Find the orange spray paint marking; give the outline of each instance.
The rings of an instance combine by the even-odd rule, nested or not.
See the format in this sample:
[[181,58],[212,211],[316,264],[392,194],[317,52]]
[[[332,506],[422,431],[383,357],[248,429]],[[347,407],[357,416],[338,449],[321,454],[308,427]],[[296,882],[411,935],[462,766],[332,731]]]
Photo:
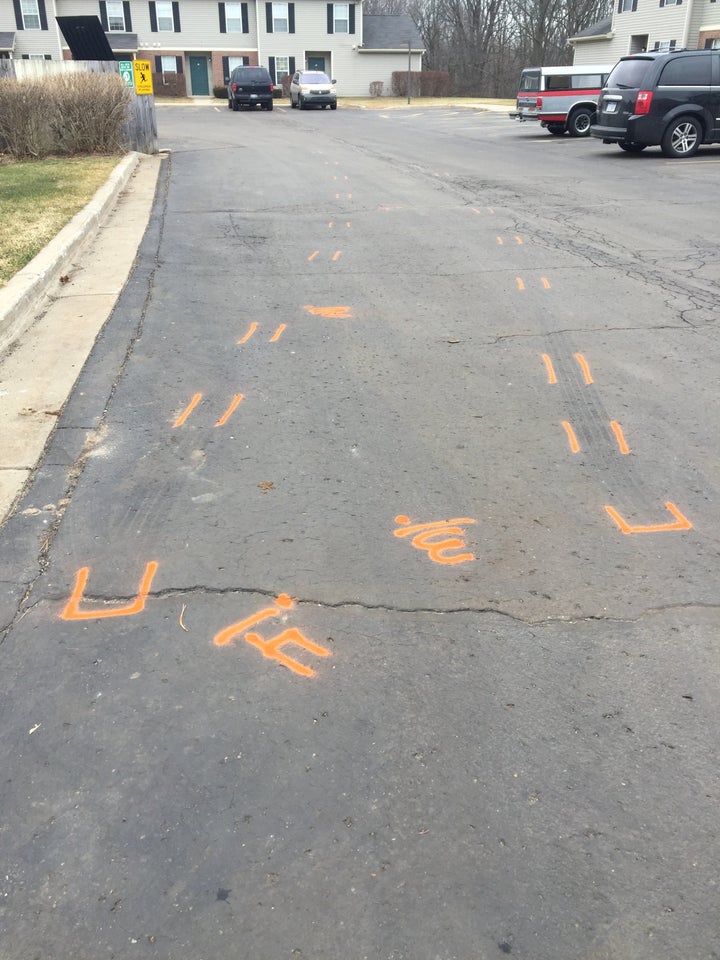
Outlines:
[[615,522],[623,534],[662,532],[677,531],[683,531],[692,529],[692,524],[679,510],[672,502],[666,502],[664,507],[676,518],[676,522],[653,525],[630,525],[609,505],[605,505],[605,510]]
[[542,284],[545,289],[549,289],[552,287],[547,279],[547,278],[542,277],[541,280]]
[[196,393],[189,404],[173,424],[173,429],[183,425],[202,398],[203,394],[201,393]]
[[577,453],[581,449],[571,424],[567,421],[562,421],[562,425],[567,434],[571,450],[573,453]]
[[494,208],[490,207],[487,208],[487,209],[490,214],[494,214]]
[[629,447],[626,441],[621,426],[616,422],[611,420],[610,425],[616,438],[621,454],[625,455],[631,452]]
[[83,620],[100,619],[133,615],[144,610],[146,600],[155,574],[158,568],[158,562],[149,562],[146,566],[145,571],[139,585],[138,592],[132,602],[125,606],[112,609],[80,610],[79,606],[82,601],[90,570],[88,566],[77,571],[74,588],[68,602],[59,617],[64,620]]
[[314,675],[314,670],[293,659],[283,652],[281,648],[290,643],[294,644],[317,656],[327,657],[332,656],[332,652],[314,643],[296,628],[290,628],[266,640],[250,629],[265,620],[276,617],[293,608],[294,602],[288,595],[282,594],[276,598],[275,605],[261,610],[221,631],[214,638],[214,645],[219,646],[226,646],[239,636],[245,635],[244,639],[261,651],[264,657],[274,660],[299,675],[308,677]]
[[518,290],[522,291],[526,288],[525,287],[523,280],[519,277],[516,278],[516,279]]
[[522,245],[523,243],[522,239],[518,236],[515,236],[516,243],[519,245]]
[[280,324],[273,335],[268,342],[273,343],[278,341],[283,332],[286,328],[286,324]]
[[465,532],[459,524],[475,524],[476,520],[469,518],[457,518],[449,520],[410,525],[410,518],[400,514],[394,520],[401,526],[393,532],[396,537],[412,537],[412,545],[418,549],[425,550],[434,562],[445,564],[455,564],[475,560],[475,556],[471,553],[459,554],[452,556],[446,555],[446,551],[460,549],[466,546],[463,539]]
[[576,352],[575,357],[581,367],[586,384],[590,385],[594,382],[590,370],[589,365],[584,356]]
[[221,418],[215,423],[215,427],[219,427],[224,425],[237,407],[244,398],[243,394],[236,394],[233,399],[230,405]]
[[504,243],[503,239],[502,238],[498,236],[496,238],[498,245],[503,245]]
[[240,339],[236,342],[238,345],[245,344],[252,336],[258,328],[258,322],[252,322],[246,334]]
[[329,221],[327,225],[330,230],[333,226],[334,225],[332,221]]
[[341,251],[336,251],[332,258],[332,261],[335,262],[341,257]]
[[311,305],[307,305],[303,308],[310,314],[316,316],[320,316],[331,319],[349,319],[351,315],[349,306],[338,306],[318,307]]
[[308,261],[312,261],[319,255],[319,251],[317,250],[307,257]]
[[557,384],[557,379],[550,356],[546,354],[542,354],[542,358],[545,364],[547,372],[548,378],[548,384]]
[[479,215],[481,215],[481,211],[476,208],[471,208],[471,211],[476,214]]
[[346,228],[350,229],[352,225],[351,226],[351,222],[347,221],[349,222],[346,222]]

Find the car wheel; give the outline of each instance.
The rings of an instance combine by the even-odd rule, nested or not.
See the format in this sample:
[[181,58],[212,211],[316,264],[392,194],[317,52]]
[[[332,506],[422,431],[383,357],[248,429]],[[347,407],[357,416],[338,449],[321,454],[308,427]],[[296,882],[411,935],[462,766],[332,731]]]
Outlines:
[[297,103],[297,107],[301,110],[305,109],[305,105],[303,100],[302,95],[298,94]]
[[702,129],[700,123],[692,117],[681,117],[672,122],[665,131],[661,143],[661,149],[664,156],[672,158],[687,158],[693,156],[698,150],[702,137]]
[[335,110],[337,109],[337,105],[336,103],[332,103],[330,106],[331,110]]
[[290,98],[291,100],[291,108],[295,109],[297,107],[297,103],[292,99],[292,94]]
[[646,149],[646,145],[634,142],[620,142],[619,145],[622,150],[626,152],[633,153],[639,153]]
[[567,125],[569,133],[571,137],[588,137],[590,133],[590,128],[594,119],[594,114],[589,108],[577,108],[570,116]]
[[272,111],[273,109],[273,102],[271,99],[266,105],[266,110],[268,111]]
[[548,132],[552,135],[557,136],[564,135],[566,129],[564,124],[560,123],[549,123],[547,127]]
[[239,103],[235,100],[233,98],[232,105],[232,110],[236,112],[239,110]]
[[233,109],[232,108],[232,102],[230,98],[228,98],[228,102],[227,105],[229,110]]

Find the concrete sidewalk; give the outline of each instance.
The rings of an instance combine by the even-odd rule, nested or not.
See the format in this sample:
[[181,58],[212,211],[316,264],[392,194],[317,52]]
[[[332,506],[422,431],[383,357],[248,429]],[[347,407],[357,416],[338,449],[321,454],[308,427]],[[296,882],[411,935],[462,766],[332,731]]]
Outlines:
[[150,216],[162,157],[133,153],[124,158],[95,196],[36,258],[15,276],[0,293],[0,524],[7,518],[22,495],[35,470],[70,393],[98,335],[114,307],[130,273]]

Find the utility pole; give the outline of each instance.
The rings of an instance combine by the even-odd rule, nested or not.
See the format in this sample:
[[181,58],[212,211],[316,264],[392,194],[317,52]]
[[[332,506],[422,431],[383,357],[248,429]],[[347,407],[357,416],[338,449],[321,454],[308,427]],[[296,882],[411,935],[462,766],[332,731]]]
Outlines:
[[408,39],[408,62],[407,85],[407,101],[409,105],[411,102],[411,39]]

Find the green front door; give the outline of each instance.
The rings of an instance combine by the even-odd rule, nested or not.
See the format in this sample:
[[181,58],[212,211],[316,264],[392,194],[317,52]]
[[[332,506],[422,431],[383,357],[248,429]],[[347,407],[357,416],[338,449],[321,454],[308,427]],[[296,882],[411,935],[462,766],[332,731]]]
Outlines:
[[189,56],[190,67],[191,89],[191,94],[195,96],[205,96],[209,95],[209,84],[207,58],[203,56]]
[[313,71],[325,72],[325,57],[313,56],[308,56],[308,70]]

